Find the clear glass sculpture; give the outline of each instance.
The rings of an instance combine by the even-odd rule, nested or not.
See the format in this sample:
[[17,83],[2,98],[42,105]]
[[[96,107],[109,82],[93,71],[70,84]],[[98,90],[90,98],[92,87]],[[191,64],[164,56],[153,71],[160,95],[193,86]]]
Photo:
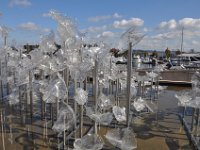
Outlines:
[[146,105],[146,104],[145,100],[140,97],[137,99],[136,98],[132,104],[134,106],[135,110],[139,112],[145,109]]
[[86,114],[89,118],[93,120],[97,123],[99,124],[108,125],[112,122],[113,118],[113,114],[109,112],[105,113],[101,113],[99,112],[95,113],[94,111],[95,110],[90,107],[85,107],[86,109]]
[[192,98],[188,93],[183,93],[180,95],[175,94],[175,96],[178,100],[178,104],[181,106],[186,106],[187,104]]
[[42,37],[42,39],[40,45],[40,49],[45,53],[53,54],[51,53],[55,52],[56,48],[55,43],[55,35],[53,31],[52,31],[47,35]]
[[80,139],[76,139],[74,143],[74,148],[77,150],[100,150],[102,149],[104,144],[103,140],[99,135],[95,134],[88,134],[84,136]]
[[113,109],[113,113],[117,121],[122,122],[122,121],[126,121],[126,112],[125,111],[126,109],[127,108],[123,107],[122,108],[118,106],[114,106]]
[[13,88],[11,94],[8,96],[9,104],[12,105],[18,104],[20,100],[19,99],[19,89],[17,88]]
[[63,130],[68,130],[72,128],[74,126],[76,119],[75,113],[74,112],[72,108],[68,105],[61,107],[58,114],[58,117],[52,128],[54,131],[59,132],[59,133],[65,131]]
[[101,92],[98,98],[98,105],[101,110],[108,110],[113,107],[115,102],[114,103],[114,99],[110,96],[110,97],[105,95]]
[[56,103],[56,101],[62,99],[62,100],[66,98],[66,94],[68,90],[66,86],[64,81],[61,76],[57,73],[57,74],[52,75],[50,80],[48,85],[47,83],[46,86],[47,87],[43,87],[44,89],[40,91],[43,92],[43,100],[47,103]]
[[114,146],[119,148],[123,150],[132,150],[137,148],[137,143],[134,133],[128,128],[121,129],[117,128],[116,129],[112,129],[107,132],[105,136],[108,141]]
[[158,75],[158,74],[152,71],[150,72],[146,72],[147,76],[152,79],[154,80]]
[[80,105],[84,105],[88,100],[88,95],[87,91],[85,91],[81,88],[77,88],[75,92],[75,94],[74,98],[76,102]]
[[75,45],[77,32],[76,29],[74,22],[69,18],[53,10],[51,10],[48,15],[54,19],[58,24],[58,29],[57,27],[58,34],[60,38],[64,43],[64,47],[69,48],[73,47]]

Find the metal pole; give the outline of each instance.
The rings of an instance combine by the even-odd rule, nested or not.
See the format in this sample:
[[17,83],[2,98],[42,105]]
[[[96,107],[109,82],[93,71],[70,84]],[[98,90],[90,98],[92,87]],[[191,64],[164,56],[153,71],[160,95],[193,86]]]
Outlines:
[[[74,99],[74,107],[75,115],[77,118],[77,103]],[[77,87],[77,81],[78,80],[74,79],[74,94],[75,94]],[[77,123],[75,119],[74,129],[75,127],[74,138],[76,138],[76,133]]]
[[196,116],[195,121],[196,119],[195,126],[195,136],[197,137],[198,136],[198,132],[199,120],[199,107],[196,112]]
[[[94,92],[93,90],[94,94],[94,99],[95,111],[95,115],[97,112],[97,106],[98,92],[98,62],[99,61],[95,60],[95,66],[93,74],[93,78]],[[97,123],[95,122],[94,127],[94,131],[96,135],[97,133]]]
[[130,115],[129,117],[130,112],[130,108],[131,94],[131,84],[132,68],[132,44],[130,41],[129,46],[127,60],[127,97],[126,112],[126,116],[127,114],[126,119],[126,123],[127,127],[129,127],[129,123]]
[[[80,105],[80,118],[79,123],[80,121],[79,130],[79,137],[82,138],[83,134],[83,105]],[[86,92],[87,88],[87,76],[84,81],[84,89]]]
[[[1,78],[1,97],[3,103],[4,94],[3,93],[3,80]],[[2,77],[2,61],[0,59],[0,74]]]
[[5,150],[5,145],[4,134],[4,130],[3,123],[4,125],[3,118],[3,113],[1,109],[1,126],[2,138],[2,142],[3,150]]
[[118,97],[119,87],[119,79],[116,80],[116,84],[115,97],[115,103],[117,106],[118,101]]
[[180,65],[182,62],[183,64],[183,56],[182,58],[183,50],[183,33],[184,27],[182,27],[181,42],[181,60],[179,60]]
[[33,115],[33,99],[32,86],[32,74],[30,70],[29,73],[29,84],[30,88],[29,86],[30,90],[29,92],[30,96],[29,94],[30,98],[30,111],[31,121],[31,125],[32,123],[33,119],[32,121],[33,117],[32,119]]
[[184,27],[182,27],[182,31],[181,44],[181,56],[183,52],[183,33]]
[[80,121],[79,126],[79,137],[82,138],[83,134],[83,105],[80,105],[80,111],[79,109],[80,113],[80,120],[79,123]]
[[[64,80],[67,88],[68,90],[69,80],[69,69],[65,68],[67,69],[64,69]],[[66,91],[67,93],[66,92],[67,95],[66,102],[68,105],[68,91]]]
[[193,131],[194,123],[195,110],[197,109],[193,108],[192,109],[192,114],[191,125],[191,129],[190,127],[191,133]]
[[8,45],[7,44],[7,36],[5,36],[4,39],[4,46]]

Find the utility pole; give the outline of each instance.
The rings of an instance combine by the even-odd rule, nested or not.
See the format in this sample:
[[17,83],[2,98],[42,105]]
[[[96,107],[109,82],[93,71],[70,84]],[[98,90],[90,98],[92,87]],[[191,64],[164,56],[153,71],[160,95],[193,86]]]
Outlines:
[[181,44],[181,56],[183,52],[183,35],[184,27],[182,27],[182,31]]

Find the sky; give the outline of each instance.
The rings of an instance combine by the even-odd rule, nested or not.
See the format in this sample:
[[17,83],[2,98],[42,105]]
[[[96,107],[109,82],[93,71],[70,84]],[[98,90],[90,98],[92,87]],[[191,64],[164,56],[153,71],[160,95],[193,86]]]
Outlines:
[[[181,34],[183,28],[183,50],[186,51],[193,49],[200,52],[200,1],[198,0],[122,0],[47,0],[0,0],[0,26],[5,26],[10,29],[8,38],[9,44],[27,44],[25,43],[35,44],[40,43],[41,36],[47,34],[52,30],[56,32],[57,26],[56,22],[49,17],[47,15],[50,10],[55,10],[72,19],[81,32],[86,32],[88,36],[92,36],[95,40],[102,39],[106,40],[111,43],[114,48],[118,43],[116,39],[120,37],[120,35],[132,26],[136,27],[137,31],[145,35],[143,39],[139,44],[135,45],[135,49],[147,49],[164,50],[168,47],[173,50],[180,49],[181,47]],[[0,36],[0,44],[4,39]]]

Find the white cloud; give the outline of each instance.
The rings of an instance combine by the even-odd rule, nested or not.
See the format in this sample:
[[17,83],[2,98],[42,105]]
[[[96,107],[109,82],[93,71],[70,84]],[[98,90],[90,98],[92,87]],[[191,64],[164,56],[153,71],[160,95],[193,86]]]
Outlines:
[[93,22],[98,22],[104,20],[113,19],[117,19],[122,18],[122,15],[118,14],[119,13],[115,13],[112,15],[98,16],[88,18],[88,21]]
[[9,6],[11,7],[16,6],[20,6],[25,7],[30,6],[33,4],[28,0],[10,0]]
[[45,28],[41,30],[44,32],[48,32],[52,31],[48,28]]
[[35,30],[38,30],[39,28],[39,26],[32,22],[26,22],[28,23],[23,23],[17,26],[20,28],[24,30],[33,30],[31,31]]
[[200,42],[195,40],[193,40],[192,43],[194,45],[200,46]]
[[179,32],[177,32],[173,31],[175,32],[171,32],[161,33],[150,37],[153,39],[160,40],[172,39],[176,38],[181,37],[181,33]]
[[191,29],[189,30],[194,29],[192,30],[196,29],[200,29],[200,19],[188,18],[184,18],[182,19],[178,21],[177,21],[173,19],[172,19],[168,21],[164,21],[159,24],[158,29],[165,30],[176,30],[174,29],[180,30],[183,26],[186,29]]
[[117,13],[114,13],[112,17],[115,19],[123,18],[121,17],[123,16]]
[[180,20],[179,19],[179,24],[181,27],[188,28],[193,29],[191,28],[196,29],[200,29],[200,19],[188,18],[184,18]]
[[103,31],[107,29],[107,26],[105,25],[103,26],[95,26],[97,27],[92,26],[87,29],[86,28],[86,32],[93,32],[91,33],[99,32]]
[[177,28],[177,24],[176,20],[172,19],[167,22],[165,21],[160,23],[159,25],[159,29],[166,29],[164,30],[169,29],[176,29]]
[[102,34],[103,37],[113,37],[114,35],[114,33],[110,31],[104,31]]
[[128,20],[126,20],[124,19],[120,21],[114,21],[113,26],[114,28],[121,29],[127,28],[133,26],[141,26],[145,23],[144,22],[142,19],[138,18],[132,18]]
[[145,32],[148,32],[149,30],[149,29],[145,27],[146,28],[143,28],[144,33]]
[[21,30],[31,31],[35,31],[39,33],[49,33],[51,30],[48,28],[43,28],[36,24],[32,22],[26,22],[28,23],[23,23],[19,25],[18,24],[18,28],[23,29]]

